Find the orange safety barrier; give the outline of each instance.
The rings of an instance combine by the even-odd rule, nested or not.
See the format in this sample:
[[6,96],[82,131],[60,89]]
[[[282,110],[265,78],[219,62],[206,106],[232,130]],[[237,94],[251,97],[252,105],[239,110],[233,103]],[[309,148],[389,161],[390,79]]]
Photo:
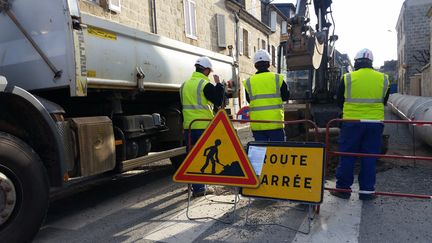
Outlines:
[[[333,119],[328,122],[326,126],[326,136],[325,140],[326,146],[326,154],[325,171],[327,176],[328,163],[333,156],[346,156],[367,157],[388,158],[392,158],[414,160],[425,160],[432,161],[432,157],[421,156],[403,155],[374,154],[355,153],[345,152],[331,151],[329,146],[330,144],[330,128],[333,123],[340,122],[349,122],[378,123],[391,124],[410,124],[416,126],[431,126],[432,122],[424,121],[420,121],[392,120],[377,121],[365,120],[360,120],[338,119]],[[403,197],[425,199],[432,199],[432,195],[422,195],[401,193],[383,192],[375,191],[374,194],[377,195],[388,196]],[[333,191],[348,192],[353,192],[352,190],[348,189],[331,188],[325,187],[325,190]]]
[[[311,125],[311,127],[315,130],[314,134],[315,138],[315,140],[317,143],[319,138],[318,127],[313,121],[304,119],[302,120],[283,121],[269,120],[246,120],[234,119],[230,119],[231,122],[246,123],[282,123],[285,125],[302,124],[302,123]],[[201,121],[212,121],[212,119],[196,119],[191,122],[189,126],[188,131],[190,131],[193,123]],[[189,142],[191,141],[191,134],[192,133],[188,132]],[[190,142],[189,144],[188,143],[189,147],[191,146]]]

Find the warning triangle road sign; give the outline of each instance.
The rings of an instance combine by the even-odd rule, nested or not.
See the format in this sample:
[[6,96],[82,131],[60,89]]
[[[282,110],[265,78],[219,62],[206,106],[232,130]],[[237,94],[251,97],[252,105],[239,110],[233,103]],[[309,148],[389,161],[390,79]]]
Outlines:
[[174,175],[173,180],[177,182],[207,184],[211,184],[232,186],[256,188],[260,184],[255,173],[239,139],[225,111],[221,110],[216,115],[204,132]]

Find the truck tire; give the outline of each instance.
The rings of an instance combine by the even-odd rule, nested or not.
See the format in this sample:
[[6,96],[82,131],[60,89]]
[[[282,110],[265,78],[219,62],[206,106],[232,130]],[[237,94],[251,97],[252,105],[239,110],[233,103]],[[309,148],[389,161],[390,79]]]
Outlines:
[[46,171],[39,157],[31,147],[18,138],[6,133],[0,132],[0,242],[30,242],[38,231],[45,217],[48,208],[49,198],[49,184]]

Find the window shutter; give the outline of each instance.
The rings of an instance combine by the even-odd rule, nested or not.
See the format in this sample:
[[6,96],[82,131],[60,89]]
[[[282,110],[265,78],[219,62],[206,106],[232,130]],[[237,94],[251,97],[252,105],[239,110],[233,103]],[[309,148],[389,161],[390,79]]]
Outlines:
[[197,38],[196,25],[196,4],[194,1],[188,0],[183,0],[184,4],[185,22],[185,32],[187,37],[195,39]]
[[243,51],[244,55],[249,57],[249,32],[245,29],[243,29]]
[[190,10],[191,22],[191,34],[194,38],[195,37],[197,36],[196,29],[196,3],[192,1],[189,2],[190,6]]
[[243,54],[243,28],[239,28],[238,36],[239,42],[239,54]]
[[276,30],[277,15],[276,11],[271,11],[270,27],[272,32],[275,32]]
[[184,12],[185,16],[184,14],[185,22],[185,32],[187,36],[191,35],[190,30],[190,23],[189,19],[190,21],[189,10],[189,2],[190,1],[186,0],[184,2]]
[[112,11],[117,12],[115,13],[120,13],[121,11],[121,0],[109,0],[108,3],[108,8]]
[[226,37],[225,20],[225,16],[221,14],[217,14],[216,16],[217,22],[218,41],[218,47],[226,48]]
[[281,28],[281,34],[287,34],[287,22],[286,21],[282,21]]
[[256,4],[257,6],[256,0],[252,0],[251,4],[252,6],[251,5],[252,15],[255,17],[257,17],[257,8]]

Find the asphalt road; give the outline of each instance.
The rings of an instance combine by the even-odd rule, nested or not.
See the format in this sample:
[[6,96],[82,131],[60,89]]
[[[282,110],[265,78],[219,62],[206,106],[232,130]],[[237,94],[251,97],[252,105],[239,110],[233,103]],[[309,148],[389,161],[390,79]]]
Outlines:
[[[431,242],[432,236],[432,200],[380,197],[374,201],[362,202],[354,194],[350,200],[336,199],[325,192],[324,202],[321,206],[320,214],[314,217],[310,234],[303,234],[294,230],[307,231],[308,227],[306,206],[287,202],[263,200],[255,200],[251,202],[249,214],[249,225],[245,225],[248,199],[242,197],[234,217],[232,213],[233,189],[223,187],[216,187],[216,195],[193,200],[190,212],[191,217],[211,216],[221,220],[234,222],[230,225],[214,220],[188,220],[186,216],[187,197],[185,185],[173,183],[171,179],[172,169],[168,166],[153,172],[131,174],[89,187],[52,202],[46,221],[34,242],[255,242]],[[378,174],[377,188],[384,191],[426,194],[432,195],[432,169],[403,166],[396,166]],[[281,224],[292,229],[285,228]],[[329,181],[330,187],[333,182]]]
[[[283,201],[259,200],[250,200],[250,208],[248,198],[241,197],[235,215],[231,212],[235,197],[233,188],[216,187],[216,194],[192,200],[189,217],[201,217],[210,216],[226,222],[211,219],[203,220],[189,220],[186,216],[187,198],[186,185],[172,183],[173,170],[167,162],[162,162],[157,170],[132,172],[116,178],[89,186],[63,196],[52,202],[44,225],[37,236],[35,242],[206,242],[432,242],[432,199],[418,199],[382,196],[373,201],[361,202],[354,193],[349,201],[333,197],[326,190],[319,215],[315,215],[309,234],[303,233],[308,230],[307,206]],[[377,175],[377,191],[432,195],[432,163],[417,161],[382,160]],[[386,127],[386,133],[391,135],[389,153],[393,153],[431,155],[432,149],[412,139],[410,131],[405,126]],[[334,187],[334,179],[326,182],[327,186]],[[248,225],[244,225],[249,207]]]

